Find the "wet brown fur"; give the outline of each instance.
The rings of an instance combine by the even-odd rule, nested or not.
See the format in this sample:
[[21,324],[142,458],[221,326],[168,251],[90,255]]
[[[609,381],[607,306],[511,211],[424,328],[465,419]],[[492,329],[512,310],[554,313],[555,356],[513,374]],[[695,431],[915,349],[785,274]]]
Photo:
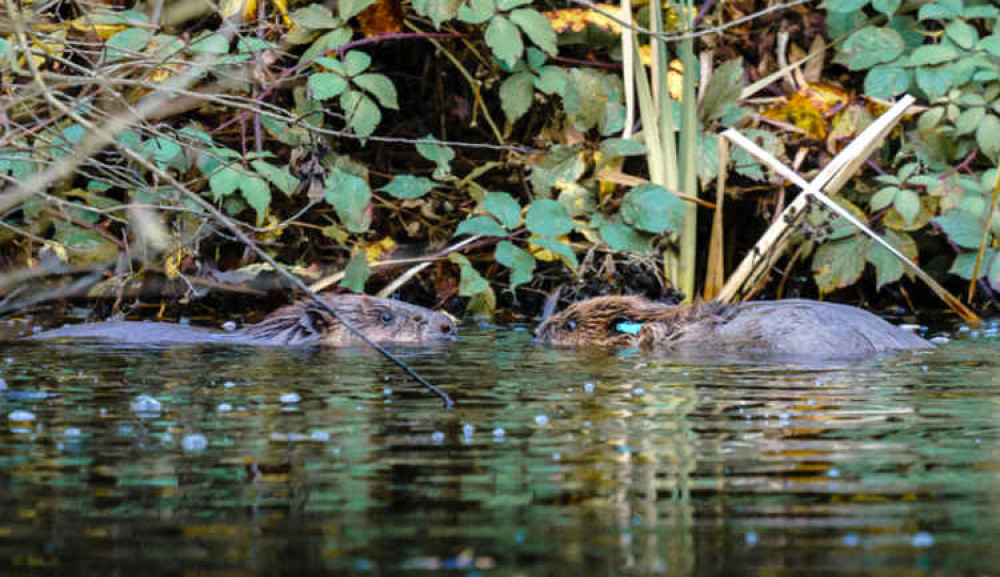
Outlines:
[[[690,351],[781,354],[830,358],[862,357],[888,351],[932,348],[931,344],[910,332],[899,328],[862,309],[846,305],[800,299],[724,304],[714,302],[675,306],[652,302],[641,297],[599,297],[575,303],[544,321],[536,329],[537,339],[558,346],[642,347],[671,351]],[[621,322],[642,324],[636,335],[618,329]]]
[[[455,333],[454,322],[445,314],[395,300],[361,295],[344,295],[323,297],[345,320],[361,330],[372,340],[378,342],[418,342],[429,339],[452,338]],[[336,320],[328,311],[313,300],[303,300],[274,311],[266,319],[243,330],[246,335],[256,339],[278,342],[282,344],[304,344],[315,343],[333,346],[342,346],[362,341],[361,339]]]
[[[690,306],[675,306],[654,302],[637,296],[609,296],[593,298],[575,303],[541,323],[536,330],[536,335],[540,340],[559,346],[592,346],[632,348],[657,344],[666,344],[693,330],[727,320],[730,306],[714,302],[700,302]],[[636,335],[620,332],[616,328],[616,324],[623,322],[643,323],[643,328]]]
[[[240,343],[260,345],[307,345],[344,346],[362,342],[360,338],[335,319],[325,308],[311,300],[303,300],[274,311],[261,322],[230,333],[224,333],[203,328],[167,323],[118,321],[87,323],[60,328],[33,335],[32,339],[61,338],[91,338],[113,342],[139,344],[150,343]],[[362,295],[342,294],[321,297],[348,322],[363,332],[371,340],[381,343],[415,344],[453,339],[456,331],[454,321],[446,314],[395,300]]]

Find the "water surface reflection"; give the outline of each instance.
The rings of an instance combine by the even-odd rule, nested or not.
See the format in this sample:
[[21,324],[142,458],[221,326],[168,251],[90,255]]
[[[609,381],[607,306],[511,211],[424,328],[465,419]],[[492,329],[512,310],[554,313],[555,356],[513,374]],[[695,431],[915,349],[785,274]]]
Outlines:
[[9,564],[3,573],[111,574],[174,574],[183,566],[192,574],[338,574],[575,575],[763,573],[789,576],[811,572],[928,573],[994,571],[1000,559],[991,546],[1000,539],[997,481],[1000,473],[997,340],[960,341],[928,354],[805,368],[788,364],[662,359],[640,354],[565,351],[535,346],[526,332],[468,329],[458,343],[443,349],[401,351],[417,371],[452,393],[459,405],[447,412],[381,357],[363,350],[317,351],[208,347],[147,350],[43,344],[4,344],[0,354],[0,416],[0,555]]

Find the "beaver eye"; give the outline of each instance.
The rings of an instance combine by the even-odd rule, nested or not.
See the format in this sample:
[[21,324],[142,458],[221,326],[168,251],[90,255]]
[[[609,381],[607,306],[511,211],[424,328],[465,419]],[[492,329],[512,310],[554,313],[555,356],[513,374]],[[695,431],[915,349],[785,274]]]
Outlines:
[[569,330],[573,330],[576,328],[577,324],[573,319],[569,319],[566,324],[566,325]]
[[383,311],[379,317],[382,323],[387,325],[392,323],[394,320],[393,314],[389,311]]

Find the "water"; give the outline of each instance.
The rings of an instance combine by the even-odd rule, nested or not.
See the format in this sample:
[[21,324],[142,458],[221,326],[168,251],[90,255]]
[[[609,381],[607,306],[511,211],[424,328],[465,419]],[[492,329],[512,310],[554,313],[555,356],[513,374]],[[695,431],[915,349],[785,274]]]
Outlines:
[[314,351],[211,347],[145,350],[29,343],[0,344],[0,574],[117,575],[386,575],[605,575],[996,574],[1000,559],[1000,403],[996,337],[957,341],[928,354],[808,368],[786,365],[666,360],[643,354],[571,352],[534,345],[525,331],[469,329],[453,347],[403,352],[415,370],[454,395],[457,407],[447,412],[385,360],[364,350]]

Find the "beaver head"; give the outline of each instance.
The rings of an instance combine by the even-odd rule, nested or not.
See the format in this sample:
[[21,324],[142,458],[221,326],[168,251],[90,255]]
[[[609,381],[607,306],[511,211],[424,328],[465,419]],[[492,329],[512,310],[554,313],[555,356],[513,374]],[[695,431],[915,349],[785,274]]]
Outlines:
[[593,298],[575,303],[545,320],[536,328],[535,335],[540,341],[559,346],[610,346],[632,348],[643,346],[668,346],[672,340],[679,338],[693,328],[714,322],[724,306],[714,303],[701,303],[689,306],[677,306],[654,302],[638,296],[610,296]]
[[639,335],[646,323],[670,316],[670,312],[674,307],[649,301],[641,297],[619,296],[593,298],[575,303],[564,310],[543,321],[535,330],[535,335],[540,341],[559,346],[602,346],[635,347],[639,345]]
[[[325,302],[335,309],[341,316],[375,342],[386,343],[414,344],[454,339],[456,328],[452,318],[446,314],[396,300],[355,294],[322,295]],[[277,310],[262,321],[245,329],[247,335],[257,340],[263,340],[276,344],[316,344],[332,346],[341,346],[361,342],[360,338],[341,324],[323,307],[311,300],[304,300]]]

